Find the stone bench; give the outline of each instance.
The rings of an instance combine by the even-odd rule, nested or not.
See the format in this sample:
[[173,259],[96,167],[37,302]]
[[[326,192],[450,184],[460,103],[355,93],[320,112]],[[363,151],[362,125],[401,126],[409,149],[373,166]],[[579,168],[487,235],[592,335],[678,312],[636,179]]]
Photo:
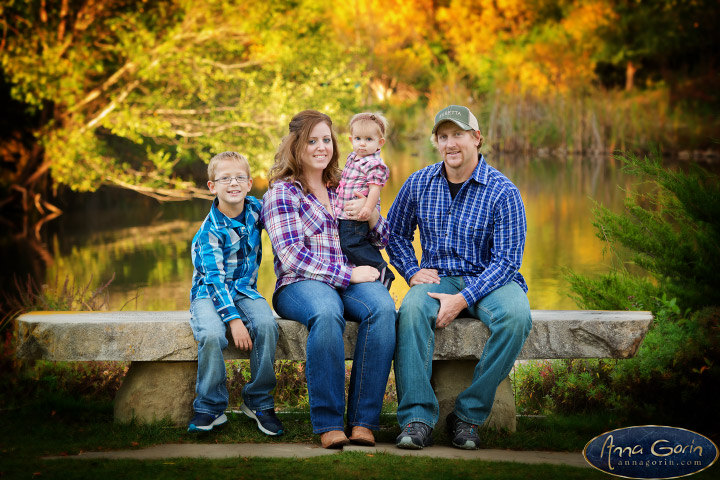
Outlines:
[[[186,424],[191,416],[197,365],[197,348],[189,323],[189,311],[165,311],[137,312],[34,312],[20,316],[17,321],[17,357],[25,359],[41,359],[53,361],[117,361],[130,362],[130,367],[114,402],[114,415],[117,422],[128,422],[134,419],[145,422],[169,417],[175,424]],[[554,311],[532,310],[533,328],[518,359],[627,358],[634,356],[652,321],[652,313],[639,311]],[[432,382],[440,404],[440,421],[436,428],[442,428],[447,414],[452,410],[457,394],[468,386],[490,331],[479,319],[459,318],[446,328],[437,330]],[[278,318],[280,334],[276,354],[278,360],[305,360],[307,329],[296,322]],[[491,414],[485,425],[515,431],[516,425],[515,403],[510,381],[507,377],[499,386]],[[348,321],[345,333],[345,358],[351,361],[358,324]],[[248,359],[248,353],[235,348],[232,344],[225,352],[225,359]]]

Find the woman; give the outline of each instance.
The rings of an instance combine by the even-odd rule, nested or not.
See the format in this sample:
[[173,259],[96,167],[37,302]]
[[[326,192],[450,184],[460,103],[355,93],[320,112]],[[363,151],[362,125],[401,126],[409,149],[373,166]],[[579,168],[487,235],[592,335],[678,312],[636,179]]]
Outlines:
[[[395,306],[386,288],[378,280],[380,273],[372,266],[352,266],[343,254],[340,245],[337,223],[333,210],[339,176],[337,142],[330,117],[318,111],[306,110],[295,115],[289,125],[289,133],[283,140],[275,156],[275,163],[270,171],[270,188],[264,197],[262,218],[272,244],[277,281],[273,301],[274,310],[282,317],[300,322],[308,328],[306,375],[308,385],[313,431],[319,435],[323,448],[340,448],[350,442],[362,445],[374,445],[373,429],[379,429],[379,418],[395,345]],[[344,393],[345,375],[343,333],[346,319],[359,322],[358,337],[354,354],[347,405],[348,439],[344,427],[345,397]],[[369,222],[373,244],[380,246],[387,245],[389,231],[385,221],[376,210]]]

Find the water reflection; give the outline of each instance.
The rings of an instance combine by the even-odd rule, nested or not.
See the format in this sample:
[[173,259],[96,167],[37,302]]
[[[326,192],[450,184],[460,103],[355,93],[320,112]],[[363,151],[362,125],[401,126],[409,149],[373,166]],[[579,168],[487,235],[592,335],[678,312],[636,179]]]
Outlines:
[[[92,278],[98,283],[116,275],[110,289],[112,309],[165,310],[188,309],[191,269],[189,245],[209,206],[206,200],[163,205],[116,192],[91,197],[56,220],[50,234],[49,250],[55,260],[46,271],[47,280],[69,276],[83,284]],[[592,197],[616,212],[622,208],[624,194],[619,188],[632,188],[633,177],[627,177],[611,159],[592,160],[489,156],[488,162],[505,173],[520,189],[525,203],[528,220],[527,246],[521,271],[528,281],[531,307],[535,309],[574,309],[576,304],[566,295],[567,287],[560,270],[565,267],[583,273],[599,273],[608,270],[611,260],[603,257],[603,244],[596,236],[591,221]],[[436,160],[431,151],[416,153],[385,150],[385,158],[391,168],[391,179],[383,191],[382,205],[384,215],[408,174]],[[259,291],[270,300],[275,283],[269,239],[263,234],[264,256],[259,279]],[[409,288],[400,280],[393,284],[391,293],[398,304]],[[265,187],[253,193],[260,198]]]

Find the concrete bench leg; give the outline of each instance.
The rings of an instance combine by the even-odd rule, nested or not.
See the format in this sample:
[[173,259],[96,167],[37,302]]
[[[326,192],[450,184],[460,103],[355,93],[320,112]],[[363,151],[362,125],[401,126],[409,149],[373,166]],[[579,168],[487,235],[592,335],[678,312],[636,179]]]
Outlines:
[[176,425],[186,425],[192,417],[192,404],[195,394],[195,386],[197,371],[197,361],[161,362],[145,362],[135,361],[131,363],[125,378],[115,397],[114,406],[114,418],[117,423],[127,423],[134,419],[142,423],[147,423],[168,418]]
[[[435,429],[439,431],[444,431],[446,426],[446,417],[453,410],[457,395],[470,385],[477,362],[476,360],[444,360],[440,361],[433,361],[433,373],[431,382],[440,406],[440,416]],[[516,410],[514,396],[509,377],[506,377],[498,387],[490,415],[483,426],[501,429],[506,429],[512,432],[516,432]]]

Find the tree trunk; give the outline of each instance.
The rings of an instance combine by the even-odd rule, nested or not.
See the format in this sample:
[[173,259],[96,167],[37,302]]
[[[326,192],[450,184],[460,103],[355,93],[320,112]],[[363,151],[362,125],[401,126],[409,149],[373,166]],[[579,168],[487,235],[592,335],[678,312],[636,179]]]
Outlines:
[[628,61],[626,68],[626,78],[625,91],[631,91],[634,86],[634,76],[637,70],[637,68],[632,61]]

